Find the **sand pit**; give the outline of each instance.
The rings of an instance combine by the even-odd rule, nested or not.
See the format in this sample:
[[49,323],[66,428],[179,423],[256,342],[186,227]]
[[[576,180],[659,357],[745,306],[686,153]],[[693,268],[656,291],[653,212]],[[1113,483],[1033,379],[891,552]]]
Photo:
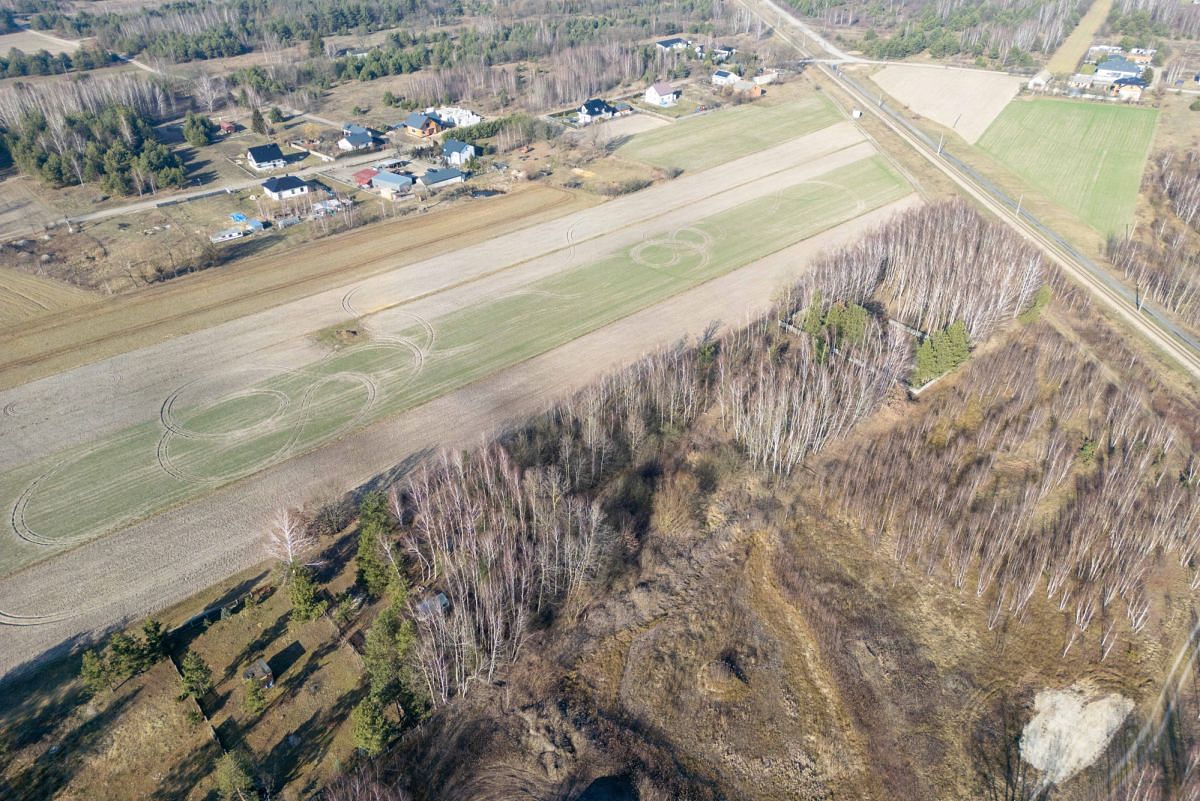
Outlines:
[[981,70],[950,69],[909,65],[890,65],[871,76],[873,81],[896,100],[914,112],[953,130],[969,143],[974,144],[1019,90],[1022,81],[1020,77]]
[[1113,735],[1133,709],[1134,702],[1118,694],[1097,695],[1075,687],[1064,690],[1043,690],[1035,696],[1035,714],[1022,733],[1020,748],[1022,758],[1042,773],[1044,784],[1061,784],[1094,762],[1103,752]]

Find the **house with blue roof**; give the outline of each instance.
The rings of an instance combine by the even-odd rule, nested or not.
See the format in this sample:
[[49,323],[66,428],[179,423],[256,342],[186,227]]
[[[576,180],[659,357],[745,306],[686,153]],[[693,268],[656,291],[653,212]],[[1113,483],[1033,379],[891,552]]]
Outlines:
[[477,156],[477,151],[474,145],[453,139],[448,139],[443,143],[442,152],[443,157],[447,164],[459,167],[464,166]]

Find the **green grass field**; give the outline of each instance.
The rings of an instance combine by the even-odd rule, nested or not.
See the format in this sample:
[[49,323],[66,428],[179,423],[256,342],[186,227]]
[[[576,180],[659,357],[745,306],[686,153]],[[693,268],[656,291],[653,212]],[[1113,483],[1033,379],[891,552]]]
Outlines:
[[18,526],[34,544],[0,537],[0,572],[8,572],[59,547],[99,535],[315,447],[337,435],[431,399],[558,346],[609,323],[906,195],[910,188],[877,157],[862,160],[675,231],[663,231],[657,238],[533,283],[519,291],[471,306],[431,321],[437,340],[419,323],[391,339],[347,348],[301,371],[247,373],[243,390],[201,403],[182,388],[176,401],[166,403],[162,419],[136,426],[86,448],[0,476],[0,496],[6,508],[16,507]]
[[978,146],[1011,169],[1031,186],[1076,215],[1103,234],[1116,233],[1132,221],[1141,179],[1157,119],[1157,110],[1120,105],[1047,99],[1011,102],[980,139]]
[[838,120],[838,113],[822,95],[811,95],[797,101],[789,101],[771,105],[761,102],[723,109],[635,135],[616,152],[625,158],[664,168],[675,167],[690,171],[698,171],[738,158],[827,127]]

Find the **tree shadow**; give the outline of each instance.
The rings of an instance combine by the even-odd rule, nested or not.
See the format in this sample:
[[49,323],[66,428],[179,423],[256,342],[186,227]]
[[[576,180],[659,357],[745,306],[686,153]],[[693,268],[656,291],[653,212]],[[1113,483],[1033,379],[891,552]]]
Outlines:
[[[263,761],[262,766],[275,780],[277,786],[286,786],[296,779],[302,766],[319,763],[326,754],[341,722],[346,719],[365,694],[367,689],[361,686],[345,692],[332,704],[316,711],[306,720],[280,739]],[[309,785],[298,790],[298,797],[307,797],[317,788],[315,784],[319,780],[314,778]]]
[[174,654],[181,654],[190,647],[197,637],[205,631],[205,622],[210,623],[220,619],[223,609],[229,608],[230,612],[236,611],[238,605],[242,603],[245,595],[265,578],[269,575],[269,571],[263,571],[255,576],[247,579],[230,588],[207,605],[203,611],[194,616],[171,632],[170,648]]
[[107,729],[130,705],[142,689],[137,687],[116,698],[102,711],[67,733],[13,778],[12,785],[17,792],[17,797],[34,799],[53,798],[70,783],[79,769],[85,765],[88,749],[97,744]]
[[[301,642],[295,640],[285,648],[267,660],[269,666],[277,681],[306,654],[306,650]],[[301,679],[305,676],[303,670],[298,677],[290,677],[285,684],[286,689],[293,690],[297,685],[297,678]],[[325,649],[321,648],[308,658],[309,663]]]
[[[202,780],[212,774],[217,760],[220,756],[220,749],[210,738],[184,760],[173,767],[169,773],[165,776],[157,789],[154,798],[159,799],[185,799]],[[204,798],[214,798],[216,790],[212,790]]]
[[285,611],[268,627],[264,629],[234,657],[224,670],[222,681],[226,681],[233,678],[243,664],[255,658],[263,652],[266,648],[286,631],[290,617],[290,611]]

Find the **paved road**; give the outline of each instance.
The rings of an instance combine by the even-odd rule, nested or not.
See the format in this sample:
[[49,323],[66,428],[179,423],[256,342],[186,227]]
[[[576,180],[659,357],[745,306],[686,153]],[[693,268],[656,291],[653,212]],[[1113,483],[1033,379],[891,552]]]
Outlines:
[[[876,95],[842,72],[840,65],[818,64],[818,68],[861,104],[862,108],[877,117],[904,141],[963,190],[1024,238],[1040,247],[1047,256],[1099,300],[1114,311],[1165,356],[1178,364],[1195,379],[1200,379],[1200,342],[1163,312],[1139,300],[1134,293],[1105,270],[1077,251],[1072,245],[969,167],[954,157],[899,114],[879,104]],[[823,39],[772,0],[739,0],[746,8],[774,27],[777,34],[807,57],[813,55],[810,47],[781,30],[771,19],[791,27],[822,47]],[[764,7],[774,13],[771,17],[764,13]],[[834,49],[834,55],[845,55]]]

